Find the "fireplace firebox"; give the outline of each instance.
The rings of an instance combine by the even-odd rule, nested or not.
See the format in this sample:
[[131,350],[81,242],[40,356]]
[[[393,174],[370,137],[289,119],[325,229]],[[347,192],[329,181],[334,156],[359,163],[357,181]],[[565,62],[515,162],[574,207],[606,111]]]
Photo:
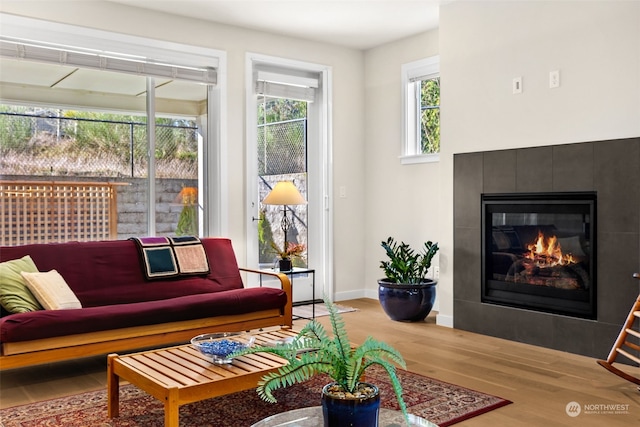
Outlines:
[[572,192],[567,193],[482,194],[482,302],[592,319],[596,318],[596,192]]

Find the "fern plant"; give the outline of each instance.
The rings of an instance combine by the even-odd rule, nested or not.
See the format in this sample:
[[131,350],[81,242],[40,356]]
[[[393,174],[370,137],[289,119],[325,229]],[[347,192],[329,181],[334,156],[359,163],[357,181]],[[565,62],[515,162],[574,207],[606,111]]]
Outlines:
[[380,242],[389,260],[381,262],[380,268],[382,268],[388,281],[395,283],[410,284],[419,284],[425,280],[433,258],[439,249],[438,244],[430,241],[426,242],[421,252],[417,252],[404,242],[397,243],[391,236],[386,241]]
[[274,390],[303,382],[320,373],[326,374],[346,392],[355,392],[366,370],[373,365],[380,365],[388,374],[398,402],[408,426],[409,420],[406,405],[402,396],[402,388],[396,370],[396,364],[404,368],[406,364],[400,353],[388,344],[370,337],[357,347],[352,346],[347,334],[344,322],[335,305],[325,297],[324,302],[328,310],[333,336],[329,336],[323,325],[315,320],[308,322],[291,342],[284,343],[273,346],[255,346],[240,351],[231,356],[265,352],[274,354],[286,359],[288,363],[277,370],[263,376],[257,387],[258,396],[268,402],[275,403]]

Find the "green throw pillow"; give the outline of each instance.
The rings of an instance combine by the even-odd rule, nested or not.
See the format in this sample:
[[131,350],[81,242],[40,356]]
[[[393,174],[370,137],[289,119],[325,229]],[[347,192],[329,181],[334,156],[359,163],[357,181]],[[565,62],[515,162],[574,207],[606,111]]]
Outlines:
[[30,256],[27,255],[20,259],[13,260],[0,263],[0,305],[9,312],[14,313],[29,312],[44,309],[26,286],[25,281],[20,272],[38,272],[37,268]]

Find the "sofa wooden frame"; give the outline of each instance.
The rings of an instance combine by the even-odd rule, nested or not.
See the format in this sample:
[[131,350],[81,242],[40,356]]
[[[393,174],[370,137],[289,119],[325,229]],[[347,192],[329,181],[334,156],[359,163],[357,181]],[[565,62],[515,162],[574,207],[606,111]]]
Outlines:
[[160,347],[188,341],[194,336],[204,333],[232,331],[245,331],[276,326],[287,328],[292,328],[292,289],[290,280],[285,274],[244,268],[238,268],[242,272],[273,276],[280,280],[280,287],[287,293],[287,303],[283,310],[278,309],[259,311],[234,315],[229,315],[151,325],[140,326],[20,342],[1,343],[0,370],[17,368],[118,352]]

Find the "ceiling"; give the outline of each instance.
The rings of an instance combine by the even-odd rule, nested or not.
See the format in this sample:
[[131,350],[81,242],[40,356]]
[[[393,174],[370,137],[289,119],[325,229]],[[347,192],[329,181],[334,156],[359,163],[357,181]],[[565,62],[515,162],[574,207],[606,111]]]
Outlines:
[[[146,108],[146,80],[144,76],[62,65],[3,58],[0,61],[0,90],[2,101],[24,105],[52,105],[74,109],[79,108],[101,111],[113,111],[144,112]],[[206,85],[179,80],[155,78],[155,93],[157,100],[157,109],[168,115],[185,116],[197,116],[206,108],[204,104],[207,97]]]
[[439,23],[439,5],[452,0],[181,0],[108,0],[114,2],[145,9],[273,33],[345,46],[358,49],[367,49],[429,30],[437,28]]

